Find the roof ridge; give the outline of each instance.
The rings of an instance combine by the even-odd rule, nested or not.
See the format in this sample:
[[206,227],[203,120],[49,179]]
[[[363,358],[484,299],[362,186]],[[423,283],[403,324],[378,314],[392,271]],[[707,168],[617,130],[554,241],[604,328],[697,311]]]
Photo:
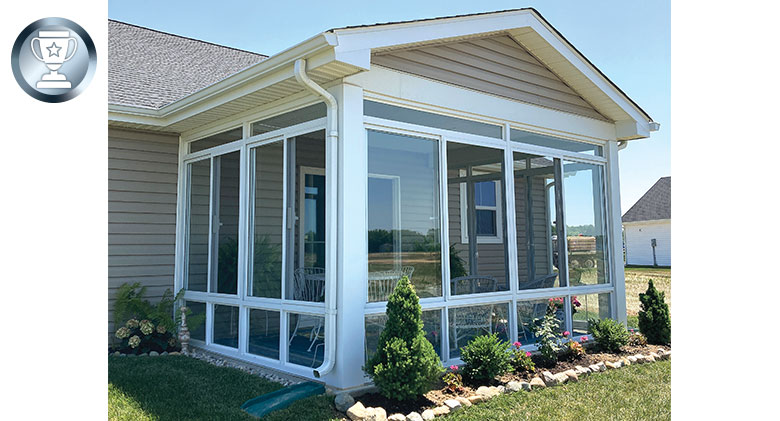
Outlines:
[[126,22],[115,19],[108,18],[108,21],[130,26],[146,30],[180,38],[198,42],[224,48],[256,55],[261,57],[268,58],[269,56],[264,54],[219,44],[194,38],[176,34],[155,29],[146,27],[139,25]]
[[391,25],[413,23],[423,22],[436,20],[451,19],[457,18],[478,16],[483,15],[513,12],[528,10],[534,11],[538,13],[533,7],[526,7],[524,8],[517,8],[500,10],[483,12],[479,12],[455,15],[415,19],[402,21],[380,22],[371,24],[353,25],[329,29],[324,32],[332,32],[338,30],[352,29],[369,27]]

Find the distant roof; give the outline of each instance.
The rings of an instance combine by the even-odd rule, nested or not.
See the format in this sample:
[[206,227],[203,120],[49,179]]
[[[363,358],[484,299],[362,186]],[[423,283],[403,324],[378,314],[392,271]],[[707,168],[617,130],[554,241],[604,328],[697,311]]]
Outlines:
[[108,25],[108,103],[145,107],[156,109],[187,96],[267,58],[268,56],[154,30],[110,19]]
[[622,222],[633,222],[654,220],[671,219],[671,176],[661,178],[622,216]]

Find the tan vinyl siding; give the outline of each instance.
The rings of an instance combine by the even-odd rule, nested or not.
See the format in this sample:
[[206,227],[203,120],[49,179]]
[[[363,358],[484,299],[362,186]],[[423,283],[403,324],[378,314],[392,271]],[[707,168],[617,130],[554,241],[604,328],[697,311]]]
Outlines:
[[520,45],[507,35],[495,37],[376,54],[372,58],[372,62],[384,67],[516,100],[602,120],[607,120],[596,109]]
[[113,310],[116,291],[123,283],[140,282],[147,287],[146,296],[152,300],[159,299],[166,289],[173,289],[177,178],[178,148],[178,136],[121,130],[110,128],[108,139],[108,242],[108,253],[109,335],[113,334]]

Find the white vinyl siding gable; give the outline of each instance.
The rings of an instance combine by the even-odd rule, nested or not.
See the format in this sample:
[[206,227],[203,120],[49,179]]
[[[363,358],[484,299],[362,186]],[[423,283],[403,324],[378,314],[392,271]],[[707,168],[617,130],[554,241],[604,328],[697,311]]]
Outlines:
[[476,39],[472,40],[375,54],[372,58],[372,63],[388,68],[483,92],[558,110],[602,120],[607,120],[598,111],[512,38],[506,35],[496,37]]

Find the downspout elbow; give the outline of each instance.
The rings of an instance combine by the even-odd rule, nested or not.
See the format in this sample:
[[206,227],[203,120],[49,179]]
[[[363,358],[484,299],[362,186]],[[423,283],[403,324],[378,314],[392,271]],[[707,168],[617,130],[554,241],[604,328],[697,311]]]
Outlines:
[[[318,378],[329,373],[335,366],[337,309],[337,282],[334,276],[326,277],[325,312],[325,352],[324,359],[321,365],[313,370],[313,377]],[[332,145],[336,145],[338,140],[338,104],[335,97],[326,90],[309,78],[306,72],[306,59],[297,59],[294,65],[294,74],[297,82],[306,89],[323,98],[327,108],[327,141]]]

